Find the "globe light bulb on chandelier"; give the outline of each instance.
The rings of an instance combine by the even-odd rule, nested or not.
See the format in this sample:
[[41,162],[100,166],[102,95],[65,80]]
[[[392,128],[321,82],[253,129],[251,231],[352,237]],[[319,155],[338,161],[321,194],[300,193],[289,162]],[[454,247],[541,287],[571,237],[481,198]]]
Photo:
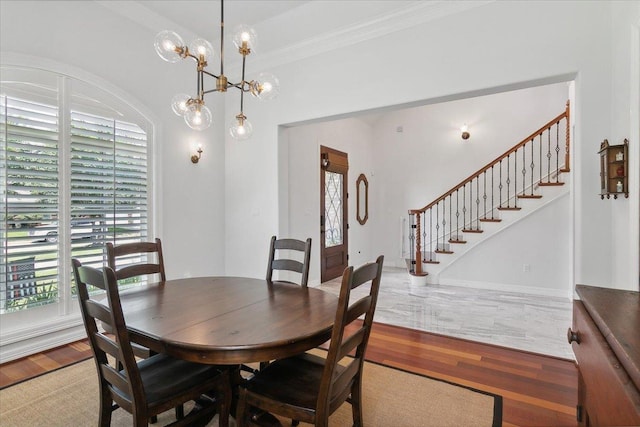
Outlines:
[[[199,38],[194,40],[187,46],[179,35],[173,31],[165,30],[157,34],[155,41],[155,50],[162,59],[168,62],[174,63],[187,58],[195,59],[197,66],[197,93],[195,97],[185,94],[179,94],[173,97],[171,107],[174,113],[183,117],[187,125],[195,130],[205,130],[211,125],[213,118],[211,111],[206,105],[204,99],[205,95],[214,92],[225,92],[229,89],[234,88],[240,90],[240,112],[235,117],[235,122],[229,129],[229,133],[234,139],[241,140],[249,138],[254,130],[244,114],[244,95],[247,91],[253,96],[261,100],[269,100],[275,98],[279,92],[279,81],[273,74],[264,72],[258,74],[255,80],[246,80],[245,75],[246,58],[256,47],[256,33],[252,28],[242,25],[237,27],[233,37],[233,42],[242,57],[242,72],[240,82],[236,83],[230,82],[224,74],[224,0],[221,0],[220,37],[220,71],[218,75],[211,73],[206,69],[214,55],[214,49],[209,41]],[[215,79],[215,88],[208,90],[204,88],[205,75]]]

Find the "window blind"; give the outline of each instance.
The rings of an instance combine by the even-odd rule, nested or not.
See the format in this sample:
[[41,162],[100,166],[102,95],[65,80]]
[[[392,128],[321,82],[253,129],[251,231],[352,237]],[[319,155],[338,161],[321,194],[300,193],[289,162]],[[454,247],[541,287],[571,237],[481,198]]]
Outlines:
[[[2,271],[0,286],[0,311],[7,312],[58,302],[60,286],[72,286],[59,282],[59,264],[71,260],[61,260],[63,246],[57,236],[69,236],[72,257],[78,258],[84,264],[102,267],[105,261],[104,244],[108,241],[117,242],[146,240],[148,227],[147,148],[147,134],[136,124],[74,110],[70,111],[70,134],[64,138],[60,135],[58,113],[61,106],[44,104],[3,95],[2,101],[0,161],[3,167],[0,226],[2,241],[0,264]],[[58,170],[59,162],[67,155],[70,166],[69,182],[60,182]],[[59,219],[61,194],[68,194],[70,202],[70,218]],[[70,141],[68,148],[59,147],[63,140]]]

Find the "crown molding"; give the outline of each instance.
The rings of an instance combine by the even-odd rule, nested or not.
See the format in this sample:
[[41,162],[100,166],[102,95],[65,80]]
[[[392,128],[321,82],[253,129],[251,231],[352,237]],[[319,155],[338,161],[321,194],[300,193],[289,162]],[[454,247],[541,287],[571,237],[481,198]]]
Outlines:
[[[334,50],[343,48],[427,23],[451,15],[459,13],[495,2],[496,0],[425,0],[414,2],[408,6],[400,7],[392,13],[385,13],[344,27],[340,29],[310,37],[274,50],[262,52],[252,59],[252,68],[267,69],[291,63]],[[149,30],[155,34],[164,29],[170,29],[179,32],[185,40],[195,38],[193,31],[178,24],[167,17],[159,15],[144,5],[143,1],[121,1],[97,0],[96,3]],[[240,61],[233,57],[225,58],[228,68],[236,71],[240,66]],[[304,13],[306,5],[296,8],[295,13]]]
[[497,0],[471,0],[461,1],[431,0],[429,1],[422,1],[394,12],[381,15],[369,20],[357,23],[341,29],[309,38],[273,51],[262,53],[259,58],[252,58],[252,67],[266,69],[294,62],[334,50],[348,47],[353,45],[424,24],[447,16],[459,13],[495,2]]

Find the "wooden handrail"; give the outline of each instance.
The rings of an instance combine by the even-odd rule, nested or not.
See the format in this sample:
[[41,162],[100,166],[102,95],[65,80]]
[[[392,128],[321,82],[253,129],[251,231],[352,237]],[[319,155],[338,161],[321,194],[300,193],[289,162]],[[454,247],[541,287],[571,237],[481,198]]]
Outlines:
[[410,215],[425,212],[432,207],[452,194],[457,190],[473,180],[484,172],[488,170],[526,144],[542,134],[547,130],[551,128],[554,124],[558,124],[562,119],[566,118],[567,123],[566,128],[565,166],[564,167],[567,171],[569,168],[569,116],[569,101],[567,101],[565,111],[554,118],[517,144],[488,164],[471,175],[438,198],[433,201],[421,209],[408,210]]

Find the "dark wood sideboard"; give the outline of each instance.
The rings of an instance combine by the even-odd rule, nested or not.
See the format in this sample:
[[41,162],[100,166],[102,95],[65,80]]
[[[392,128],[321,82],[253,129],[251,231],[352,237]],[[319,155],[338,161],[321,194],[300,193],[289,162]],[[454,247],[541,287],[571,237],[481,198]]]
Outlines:
[[573,325],[568,332],[568,339],[571,344],[576,357],[579,371],[577,418],[580,426],[640,426],[640,292],[634,292],[589,286],[577,285],[576,291],[581,300],[573,300]]

